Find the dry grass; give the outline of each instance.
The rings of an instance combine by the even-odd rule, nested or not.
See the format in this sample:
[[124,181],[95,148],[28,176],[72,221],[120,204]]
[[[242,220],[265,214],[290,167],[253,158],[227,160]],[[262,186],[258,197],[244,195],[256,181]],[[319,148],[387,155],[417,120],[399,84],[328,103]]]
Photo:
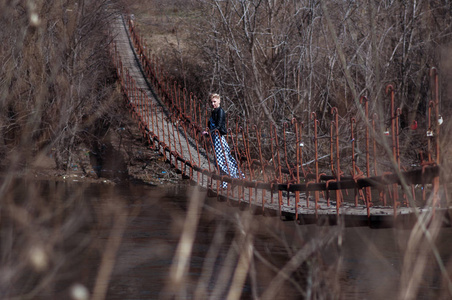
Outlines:
[[194,4],[195,1],[180,1],[176,0],[168,1],[162,1],[158,0],[146,1],[133,0],[127,5],[129,13],[134,15],[135,22],[149,47],[152,54],[171,57],[167,55],[169,48],[173,53],[180,52],[190,52],[190,39],[191,32],[199,17],[199,12],[196,11]]

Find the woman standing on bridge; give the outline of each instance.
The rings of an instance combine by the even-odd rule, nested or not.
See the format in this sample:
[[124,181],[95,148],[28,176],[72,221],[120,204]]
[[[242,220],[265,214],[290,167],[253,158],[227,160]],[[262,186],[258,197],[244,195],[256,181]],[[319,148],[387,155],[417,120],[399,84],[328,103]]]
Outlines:
[[[239,168],[236,161],[232,155],[231,155],[229,146],[224,136],[227,132],[226,127],[226,112],[220,107],[221,99],[219,94],[214,93],[209,95],[209,101],[213,109],[208,124],[214,148],[216,160],[216,163],[221,175],[228,175],[233,178],[244,178],[244,175]],[[227,183],[223,181],[223,189],[227,188]],[[205,130],[203,133],[208,134]]]

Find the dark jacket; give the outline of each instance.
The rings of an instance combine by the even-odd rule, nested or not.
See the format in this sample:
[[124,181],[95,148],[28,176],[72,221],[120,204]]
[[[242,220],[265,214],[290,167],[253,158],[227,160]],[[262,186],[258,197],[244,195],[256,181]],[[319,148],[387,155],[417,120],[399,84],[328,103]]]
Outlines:
[[221,135],[225,135],[227,133],[226,124],[226,114],[224,110],[220,107],[216,108],[217,109],[212,110],[211,117],[209,121],[209,128],[212,134],[215,130],[219,131]]

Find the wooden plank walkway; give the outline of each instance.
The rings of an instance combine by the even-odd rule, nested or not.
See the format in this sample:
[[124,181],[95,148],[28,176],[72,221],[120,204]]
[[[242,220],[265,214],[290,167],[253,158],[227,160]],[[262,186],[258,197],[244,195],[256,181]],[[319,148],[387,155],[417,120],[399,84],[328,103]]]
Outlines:
[[[297,212],[295,210],[295,193],[290,193],[288,198],[286,191],[281,199],[281,206],[277,191],[272,192],[251,187],[235,187],[225,190],[216,187],[219,181],[208,178],[201,173],[193,171],[193,179],[201,178],[199,184],[202,188],[206,188],[221,199],[228,201],[232,205],[237,205],[243,208],[250,208],[259,213],[267,213],[271,215],[279,215],[285,219],[294,219],[297,214],[300,223],[324,222],[335,223],[340,219],[346,223],[348,220],[352,224],[369,224],[369,222],[376,222],[393,223],[395,212],[398,218],[412,218],[416,209],[419,214],[425,214],[430,212],[429,208],[418,208],[398,207],[395,211],[392,206],[376,206],[370,207],[370,219],[367,215],[367,207],[361,203],[357,206],[350,202],[343,202],[337,215],[335,201],[331,201],[329,206],[324,198],[319,200],[316,213],[313,199],[314,193],[310,194],[309,207],[306,201],[306,194],[300,191]],[[197,141],[184,133],[177,123],[172,121],[165,107],[159,99],[145,75],[139,61],[137,53],[134,48],[127,29],[127,24],[122,17],[117,17],[113,25],[113,36],[124,68],[133,79],[138,89],[142,90],[151,101],[144,104],[139,94],[129,96],[129,102],[139,109],[150,111],[152,105],[156,107],[156,112],[153,116],[149,115],[145,118],[149,129],[157,136],[160,141],[169,147],[172,151],[176,152],[186,160],[190,160],[192,164],[214,173],[214,159],[208,155],[205,150],[200,148],[200,154],[198,158]],[[184,173],[187,167],[172,159],[173,164]]]

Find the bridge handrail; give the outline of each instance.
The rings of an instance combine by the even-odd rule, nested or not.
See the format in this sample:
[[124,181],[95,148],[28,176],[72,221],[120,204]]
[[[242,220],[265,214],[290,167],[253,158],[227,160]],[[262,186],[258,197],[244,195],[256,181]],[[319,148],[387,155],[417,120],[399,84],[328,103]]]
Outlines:
[[[200,149],[204,149],[202,155],[209,157],[209,147],[204,140],[204,146],[199,147],[199,135],[204,129],[207,115],[203,116],[200,109],[201,105],[197,105],[194,96],[183,89],[175,82],[169,81],[157,59],[146,52],[139,34],[129,18],[127,21],[129,33],[143,69],[147,77],[155,88],[159,97],[165,105],[173,121],[182,127],[185,137],[189,138],[196,145],[198,160],[198,165],[194,161],[189,149],[189,159],[185,158],[180,151],[171,148],[171,133],[168,128],[166,134],[163,123],[163,115],[160,119],[162,122],[160,130],[157,119],[152,119],[157,112],[157,108],[147,99],[146,93],[137,88],[133,79],[123,67],[116,48],[112,46],[112,56],[117,72],[122,92],[126,98],[132,112],[138,121],[140,128],[149,141],[156,144],[170,161],[174,160],[176,166],[180,163],[182,172],[186,175],[186,167],[190,168],[190,179],[195,170],[198,174],[197,182],[199,183],[199,176],[207,176],[214,180],[225,181],[237,186],[259,189],[274,192],[278,191],[295,192],[302,192],[351,189],[361,189],[369,187],[374,187],[379,189],[392,185],[417,185],[434,184],[433,190],[438,190],[440,169],[437,161],[431,160],[424,162],[422,168],[401,172],[357,178],[352,170],[352,176],[345,176],[341,173],[330,175],[315,173],[304,170],[302,161],[298,151],[295,166],[289,164],[287,151],[286,126],[284,124],[284,156],[286,167],[283,168],[279,159],[279,146],[276,133],[276,128],[271,129],[271,135],[275,137],[270,140],[270,146],[276,148],[276,155],[272,151],[272,160],[277,156],[279,161],[273,160],[273,167],[261,158],[251,158],[250,148],[249,130],[235,124],[235,135],[230,128],[226,137],[231,138],[233,147],[238,163],[244,162],[249,169],[248,178],[241,180],[218,174],[218,170],[212,171],[209,158],[209,169],[200,166]],[[298,131],[297,122],[292,121],[295,125],[295,129],[297,147],[302,147],[302,130]],[[336,119],[332,126],[336,126],[335,140],[335,144],[339,144],[337,113],[337,108],[335,114]],[[256,126],[255,130],[259,151],[261,151],[261,133]],[[366,149],[367,163],[367,174],[369,174],[369,145]],[[259,168],[264,178],[257,178],[254,174],[256,168]],[[239,149],[239,136],[241,132],[244,150]],[[336,151],[338,165],[339,163],[339,146]],[[156,128],[149,128],[151,123],[156,123]],[[138,104],[130,99],[139,98]],[[316,156],[315,161],[317,166],[320,159]],[[370,142],[366,133],[366,145]],[[369,209],[370,201],[366,201],[367,209]],[[315,131],[315,142],[319,139]],[[318,121],[314,115],[314,125]],[[161,128],[163,136],[158,135]],[[357,121],[353,118],[352,125]],[[299,125],[303,129],[303,122]],[[266,173],[273,174],[266,177]],[[312,178],[315,182],[308,182]],[[396,156],[398,163],[400,158]],[[303,172],[299,173],[301,167]],[[281,205],[281,194],[279,201]]]

